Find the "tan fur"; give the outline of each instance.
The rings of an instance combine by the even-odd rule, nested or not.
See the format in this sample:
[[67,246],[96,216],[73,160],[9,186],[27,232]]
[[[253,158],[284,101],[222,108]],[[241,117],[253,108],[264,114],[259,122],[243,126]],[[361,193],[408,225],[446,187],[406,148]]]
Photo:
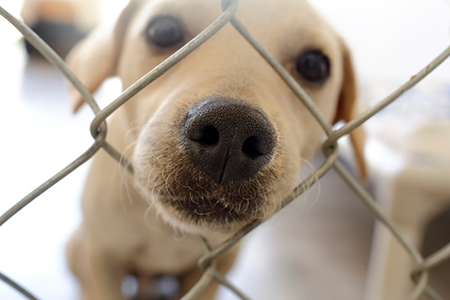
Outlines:
[[[319,148],[324,134],[317,122],[274,71],[236,31],[229,23],[207,42],[121,107],[109,120],[108,141],[134,163],[135,173],[134,179],[103,151],[96,154],[87,180],[82,202],[84,215],[83,224],[68,244],[68,255],[71,268],[81,282],[83,299],[123,299],[120,293],[120,280],[131,269],[150,276],[165,273],[183,277],[183,291],[187,290],[198,277],[196,262],[202,253],[195,242],[183,235],[202,234],[215,246],[251,220],[267,218],[275,212],[296,184],[302,163]],[[300,83],[329,121],[349,120],[354,114],[356,95],[354,77],[349,54],[342,41],[304,0],[245,0],[240,2],[237,15],[242,22]],[[182,148],[178,132],[180,121],[191,107],[212,95],[244,100],[264,111],[277,133],[277,144],[270,162],[261,169],[255,177],[235,189],[229,189],[199,178]],[[69,65],[93,93],[106,77],[117,74],[122,80],[125,89],[170,55],[177,49],[161,49],[147,45],[142,36],[147,23],[157,14],[172,14],[182,21],[189,40],[215,20],[221,13],[220,1],[188,0],[152,0],[148,1],[132,1],[122,14],[114,29],[99,30],[77,47],[69,57]],[[180,197],[189,201],[198,201],[200,195],[213,195],[219,203],[225,199],[246,199],[233,207],[234,213],[242,217],[240,221],[226,223],[193,221],[163,201],[167,197],[175,201]],[[322,85],[313,85],[304,81],[295,71],[295,60],[303,50],[319,48],[329,56],[332,66],[330,78]],[[352,136],[362,175],[365,171],[362,151],[363,131],[359,130]],[[227,271],[235,257],[234,252],[222,258],[218,268],[223,272]],[[72,100],[76,111],[83,101],[75,91]],[[202,299],[212,299],[216,288],[212,288]]]

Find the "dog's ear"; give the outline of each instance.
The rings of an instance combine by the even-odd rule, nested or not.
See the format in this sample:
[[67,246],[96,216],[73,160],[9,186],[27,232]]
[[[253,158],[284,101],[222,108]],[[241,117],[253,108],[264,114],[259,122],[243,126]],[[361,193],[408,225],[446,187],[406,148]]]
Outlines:
[[[117,62],[121,49],[121,45],[128,26],[133,16],[140,4],[141,0],[131,0],[122,12],[115,23],[100,27],[96,29],[85,39],[74,48],[68,55],[67,62],[70,68],[91,93],[95,92],[105,79],[115,74]],[[74,113],[82,106],[84,100],[75,88],[71,87],[70,95]]]
[[[357,100],[356,81],[353,67],[350,53],[346,45],[342,41],[343,65],[343,79],[336,115],[334,123],[344,120],[346,123],[357,116],[361,109],[361,103]],[[356,160],[361,178],[366,179],[367,177],[367,168],[364,156],[365,133],[361,125],[350,133],[350,139],[353,147]]]

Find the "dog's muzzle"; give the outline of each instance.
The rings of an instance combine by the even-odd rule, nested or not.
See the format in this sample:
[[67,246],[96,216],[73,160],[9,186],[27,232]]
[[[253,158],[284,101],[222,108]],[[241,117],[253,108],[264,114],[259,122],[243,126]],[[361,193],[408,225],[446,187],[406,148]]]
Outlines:
[[252,178],[269,161],[272,156],[276,141],[275,129],[264,113],[246,102],[232,99],[213,97],[207,99],[190,109],[182,125],[181,132],[188,154],[194,166],[207,174],[218,184],[225,184],[229,182],[238,183]]
[[166,126],[147,126],[142,132],[141,139],[135,151],[134,161],[136,184],[143,193],[150,197],[169,222],[181,223],[223,231],[233,230],[256,218],[261,218],[270,207],[273,194],[273,188],[279,177],[277,161],[277,135],[274,127],[265,113],[247,102],[219,97],[211,97],[174,116],[175,122],[165,122]]

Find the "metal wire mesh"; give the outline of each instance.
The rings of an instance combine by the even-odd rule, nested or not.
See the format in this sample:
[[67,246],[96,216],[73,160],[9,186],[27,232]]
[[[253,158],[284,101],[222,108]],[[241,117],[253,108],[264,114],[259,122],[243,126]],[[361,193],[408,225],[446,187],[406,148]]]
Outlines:
[[[95,141],[85,152],[66,167],[18,202],[0,217],[0,227],[24,207],[73,171],[90,159],[101,147],[132,173],[133,169],[130,163],[123,159],[117,151],[105,141],[107,133],[106,118],[137,93],[155,80],[210,38],[226,24],[231,23],[234,27],[247,41],[273,68],[317,120],[327,136],[327,140],[323,144],[323,151],[326,157],[326,161],[306,179],[292,191],[291,195],[284,200],[282,208],[287,205],[310,187],[333,167],[336,171],[361,199],[380,222],[384,224],[416,263],[416,267],[410,276],[415,283],[415,287],[408,299],[413,300],[418,299],[425,293],[432,299],[442,299],[428,284],[428,271],[450,258],[450,243],[429,257],[424,258],[380,208],[374,200],[343,166],[337,159],[338,155],[337,141],[362,124],[398,98],[406,91],[419,82],[450,56],[450,46],[428,65],[387,97],[339,129],[334,131],[310,98],[278,61],[264,48],[238,19],[235,14],[238,8],[238,0],[222,0],[223,13],[207,28],[172,55],[128,88],[105,108],[101,110],[89,92],[58,55],[38,36],[28,27],[0,6],[0,14],[21,32],[25,39],[30,43],[55,67],[62,72],[70,82],[79,92],[95,114],[90,130]],[[233,236],[215,248],[211,248],[203,238],[199,239],[205,250],[205,254],[199,261],[199,265],[204,271],[203,275],[193,288],[184,296],[182,300],[196,299],[213,280],[227,287],[239,297],[244,300],[249,299],[215,269],[215,259],[241,240],[244,236],[261,224],[261,221],[253,221]],[[0,279],[11,286],[28,299],[36,299],[33,295],[5,275],[0,273]]]

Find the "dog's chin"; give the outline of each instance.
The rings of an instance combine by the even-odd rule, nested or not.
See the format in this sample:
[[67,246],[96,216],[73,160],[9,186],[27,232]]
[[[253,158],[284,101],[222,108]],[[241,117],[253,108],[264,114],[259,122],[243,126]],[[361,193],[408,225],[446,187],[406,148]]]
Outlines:
[[255,219],[255,214],[251,212],[253,211],[238,205],[227,204],[226,200],[210,199],[186,200],[182,198],[176,198],[163,195],[153,197],[153,202],[158,213],[162,216],[164,220],[177,230],[190,234],[197,235],[204,235],[219,234],[225,236],[233,234],[250,222]]

